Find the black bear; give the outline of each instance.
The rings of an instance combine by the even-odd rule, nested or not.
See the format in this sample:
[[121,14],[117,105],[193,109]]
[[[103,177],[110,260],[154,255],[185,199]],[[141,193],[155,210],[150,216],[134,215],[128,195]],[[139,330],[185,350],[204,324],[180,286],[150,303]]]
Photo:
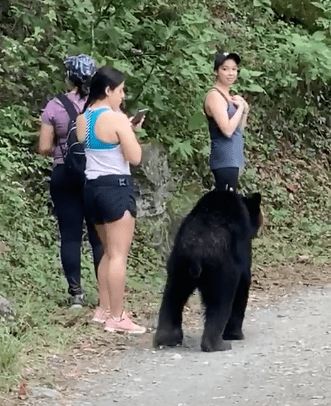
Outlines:
[[201,344],[202,351],[221,351],[231,349],[231,343],[223,340],[238,340],[243,339],[242,326],[248,298],[251,279],[252,245],[252,240],[257,234],[263,220],[261,209],[261,194],[255,193],[247,196],[243,196],[234,192],[213,190],[204,195],[183,221],[176,235],[173,248],[167,263],[167,279],[158,320],[158,325],[154,339],[154,347],[182,345],[183,336],[182,325],[182,314],[184,306],[188,299],[195,289],[199,290],[205,311],[205,321]]

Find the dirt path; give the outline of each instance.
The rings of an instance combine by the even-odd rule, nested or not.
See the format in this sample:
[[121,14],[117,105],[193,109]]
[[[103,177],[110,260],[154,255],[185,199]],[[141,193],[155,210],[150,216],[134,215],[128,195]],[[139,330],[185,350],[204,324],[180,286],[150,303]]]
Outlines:
[[102,406],[134,404],[138,406],[212,406],[216,405],[303,406],[329,406],[331,402],[331,285],[323,288],[303,288],[297,293],[269,306],[248,309],[245,329],[247,338],[244,342],[233,343],[233,351],[208,354],[199,352],[199,343],[200,329],[192,327],[186,333],[186,347],[170,350],[154,351],[151,347],[149,334],[137,341],[138,347],[129,349],[121,357],[105,356],[85,366],[88,373],[75,382],[71,382],[70,389],[62,393],[55,391],[47,393],[35,391],[35,395],[29,399],[28,405]]

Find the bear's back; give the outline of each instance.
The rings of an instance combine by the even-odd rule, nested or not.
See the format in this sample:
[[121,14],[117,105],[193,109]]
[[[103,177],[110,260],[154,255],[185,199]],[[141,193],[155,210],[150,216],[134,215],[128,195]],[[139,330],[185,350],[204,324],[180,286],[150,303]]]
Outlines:
[[208,257],[223,254],[232,247],[235,242],[250,241],[250,236],[249,213],[241,195],[231,192],[221,192],[214,190],[204,195],[197,203],[190,213],[185,217],[178,231],[175,241],[176,250],[184,256],[191,257]]

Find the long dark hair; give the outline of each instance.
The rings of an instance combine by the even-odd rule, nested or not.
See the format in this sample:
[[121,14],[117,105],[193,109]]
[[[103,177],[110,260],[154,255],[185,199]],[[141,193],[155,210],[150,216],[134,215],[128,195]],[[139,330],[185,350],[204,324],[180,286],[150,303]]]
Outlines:
[[89,78],[87,78],[84,82],[82,81],[78,78],[74,76],[70,76],[69,74],[68,78],[71,83],[77,88],[77,95],[78,93],[81,99],[82,99],[89,95],[91,79]]
[[122,72],[114,68],[107,66],[105,66],[97,70],[91,81],[89,95],[84,107],[84,111],[92,104],[98,100],[103,100],[106,96],[106,88],[109,87],[112,91],[117,87],[122,83],[123,83],[125,78]]

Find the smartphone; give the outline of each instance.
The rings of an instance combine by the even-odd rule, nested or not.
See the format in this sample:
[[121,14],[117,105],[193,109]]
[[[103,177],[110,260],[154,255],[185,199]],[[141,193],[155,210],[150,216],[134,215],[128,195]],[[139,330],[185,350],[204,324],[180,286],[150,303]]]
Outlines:
[[139,109],[131,121],[132,124],[134,125],[138,124],[149,110],[148,108],[143,108],[145,109]]

